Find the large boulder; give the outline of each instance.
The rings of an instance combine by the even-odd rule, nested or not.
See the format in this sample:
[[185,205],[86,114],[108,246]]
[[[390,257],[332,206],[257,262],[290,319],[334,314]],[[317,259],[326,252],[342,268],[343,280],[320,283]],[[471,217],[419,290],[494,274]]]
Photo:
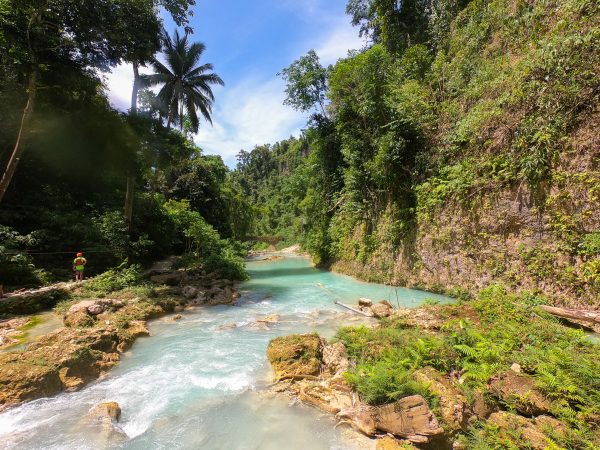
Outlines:
[[381,431],[405,438],[414,443],[428,443],[432,437],[440,435],[445,431],[440,427],[423,396],[413,395],[401,399],[391,404],[376,407],[360,404],[343,410],[338,413],[338,418],[348,420],[352,426],[367,435],[375,435],[376,431]]
[[329,345],[324,345],[322,352],[323,356],[323,363],[326,371],[333,375],[337,375],[347,371],[349,366],[349,362],[346,347],[342,342],[337,342]]
[[381,303],[373,304],[370,308],[372,312],[376,318],[382,318],[391,316],[393,312],[393,308],[386,302],[379,302]]
[[98,437],[102,440],[98,444],[102,446],[110,446],[117,445],[123,442],[127,439],[127,435],[117,426],[121,416],[121,409],[118,403],[114,402],[106,402],[96,406],[89,411],[87,418],[90,424],[98,428],[100,432]]
[[414,374],[415,380],[426,385],[431,393],[438,397],[440,405],[440,410],[443,421],[449,430],[454,431],[466,430],[472,421],[476,419],[474,413],[470,407],[466,398],[456,386],[439,372],[429,366],[418,370]]
[[192,299],[197,297],[199,291],[196,287],[187,285],[189,286],[187,286],[183,287],[182,291],[182,295],[187,299]]
[[508,406],[513,408],[522,414],[529,416],[547,414],[550,410],[551,405],[549,400],[536,388],[534,380],[529,376],[517,373],[511,370],[491,379],[489,385],[490,391]]
[[275,372],[277,380],[290,379],[314,378],[320,374],[322,353],[321,350],[321,340],[319,336],[315,334],[305,334],[285,336],[276,338],[269,343],[267,350],[267,356]]
[[352,393],[350,390],[344,391],[330,387],[327,383],[323,383],[308,381],[301,381],[299,384],[299,390],[296,396],[303,402],[312,405],[322,410],[333,414],[337,414],[342,410],[352,407]]
[[359,299],[358,303],[359,307],[370,307],[373,305],[373,301],[369,299],[365,298],[359,298]]

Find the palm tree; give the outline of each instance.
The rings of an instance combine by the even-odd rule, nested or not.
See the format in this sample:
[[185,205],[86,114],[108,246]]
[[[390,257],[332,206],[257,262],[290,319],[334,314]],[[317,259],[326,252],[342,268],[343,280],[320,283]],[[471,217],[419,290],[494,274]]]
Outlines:
[[208,122],[212,124],[212,106],[215,99],[210,85],[224,85],[223,80],[216,74],[212,72],[213,64],[198,64],[206,47],[203,43],[197,42],[189,43],[187,32],[182,38],[176,29],[173,39],[165,32],[163,54],[165,58],[165,65],[155,58],[150,62],[155,72],[154,74],[140,76],[143,86],[148,87],[162,85],[157,97],[161,106],[162,113],[167,119],[167,127],[170,128],[171,124],[178,121],[181,129],[183,129],[184,118],[187,116],[195,133],[199,130],[199,123],[198,110]]

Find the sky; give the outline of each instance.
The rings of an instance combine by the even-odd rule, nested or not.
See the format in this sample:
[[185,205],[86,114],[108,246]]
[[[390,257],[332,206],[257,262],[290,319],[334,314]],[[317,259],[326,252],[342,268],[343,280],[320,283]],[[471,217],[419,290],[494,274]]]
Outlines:
[[[215,72],[225,81],[225,86],[213,88],[216,98],[213,110],[213,126],[203,121],[199,133],[193,138],[206,154],[219,154],[231,168],[236,164],[235,156],[241,149],[250,150],[257,145],[272,143],[299,133],[306,123],[307,115],[283,105],[285,84],[276,74],[311,49],[316,51],[325,66],[347,55],[348,50],[359,49],[365,45],[358,35],[358,29],[351,26],[350,19],[345,13],[346,0],[257,0],[250,2],[246,0],[197,0],[191,22],[194,32],[192,39],[204,42],[207,48],[201,63],[213,63]],[[121,110],[128,110],[133,79],[130,65],[122,65],[115,68],[106,78],[109,98],[113,106]],[[175,28],[167,19],[164,23],[170,32]]]

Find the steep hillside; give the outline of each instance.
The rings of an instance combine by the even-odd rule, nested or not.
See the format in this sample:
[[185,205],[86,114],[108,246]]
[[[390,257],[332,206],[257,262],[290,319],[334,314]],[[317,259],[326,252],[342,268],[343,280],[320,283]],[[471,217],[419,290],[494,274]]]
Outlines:
[[[320,264],[367,279],[448,292],[473,294],[491,283],[502,283],[512,291],[532,291],[557,304],[600,306],[600,139],[598,135],[600,87],[600,6],[593,0],[510,0],[437,2],[423,13],[422,29],[394,32],[393,23],[420,11],[394,6],[385,14],[385,2],[375,1],[369,13],[354,18],[371,36],[374,44],[327,69],[327,113],[313,115],[305,136],[310,154],[291,174],[269,174],[290,187],[301,220],[296,221],[304,246]],[[305,67],[301,84],[316,70],[301,59],[286,72]],[[288,75],[288,86],[295,81]]]

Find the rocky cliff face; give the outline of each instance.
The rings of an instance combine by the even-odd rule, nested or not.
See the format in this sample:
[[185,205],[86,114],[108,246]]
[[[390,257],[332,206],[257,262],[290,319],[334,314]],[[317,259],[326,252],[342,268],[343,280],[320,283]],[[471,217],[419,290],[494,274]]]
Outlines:
[[600,260],[594,239],[600,240],[600,136],[596,131],[600,125],[600,113],[569,135],[568,150],[562,154],[547,183],[541,186],[541,191],[535,191],[526,183],[510,186],[483,185],[465,199],[450,198],[429,214],[418,214],[414,233],[396,246],[386,241],[387,219],[380,219],[376,232],[378,245],[362,261],[356,249],[364,238],[363,224],[355,228],[353,240],[343,246],[342,257],[334,263],[333,269],[366,279],[448,292],[466,291],[473,293],[491,283],[502,283],[516,292],[530,291],[543,294],[553,303],[573,306],[600,307]]

